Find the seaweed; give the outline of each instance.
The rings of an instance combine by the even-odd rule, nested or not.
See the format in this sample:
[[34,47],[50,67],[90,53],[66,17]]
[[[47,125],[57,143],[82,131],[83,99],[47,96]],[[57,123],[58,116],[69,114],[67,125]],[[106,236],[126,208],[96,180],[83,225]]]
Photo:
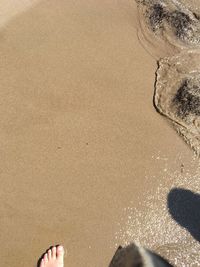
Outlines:
[[182,118],[184,118],[190,114],[198,116],[200,116],[200,86],[199,86],[195,84],[189,79],[185,79],[181,85],[172,101],[172,104],[175,105],[175,106],[177,110],[177,115]]
[[163,6],[157,3],[153,5],[150,12],[151,12],[149,16],[150,25],[151,25],[153,31],[155,31],[161,27],[162,25],[163,20],[166,18],[167,14],[167,13]]
[[185,39],[186,35],[187,36],[189,31],[192,31],[192,26],[193,20],[190,18],[188,14],[186,14],[183,12],[175,10],[176,11],[171,12],[167,17],[167,20],[170,25],[174,28],[174,31],[177,37],[181,39]]

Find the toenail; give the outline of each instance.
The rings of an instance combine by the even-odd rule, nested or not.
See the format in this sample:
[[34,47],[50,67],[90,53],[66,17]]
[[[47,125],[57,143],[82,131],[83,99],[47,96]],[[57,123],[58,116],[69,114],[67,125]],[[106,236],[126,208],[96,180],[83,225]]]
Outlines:
[[59,245],[61,246],[59,246],[56,248],[60,251],[63,251],[63,246]]

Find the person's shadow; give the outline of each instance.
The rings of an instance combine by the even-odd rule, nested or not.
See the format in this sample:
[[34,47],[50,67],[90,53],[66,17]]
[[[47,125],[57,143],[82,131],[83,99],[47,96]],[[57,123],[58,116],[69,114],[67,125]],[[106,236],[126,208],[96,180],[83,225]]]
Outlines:
[[167,201],[168,203],[168,208],[171,215],[174,220],[178,222],[181,226],[188,230],[193,237],[200,242],[200,194],[195,193],[189,190],[188,190],[181,188],[174,188],[169,192]]

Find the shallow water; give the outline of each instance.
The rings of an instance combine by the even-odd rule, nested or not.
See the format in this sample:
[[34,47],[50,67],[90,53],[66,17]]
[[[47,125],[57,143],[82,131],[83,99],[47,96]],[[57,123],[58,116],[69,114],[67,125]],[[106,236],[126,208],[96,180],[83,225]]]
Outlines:
[[175,56],[162,59],[159,62],[159,67],[157,71],[156,83],[155,86],[154,103],[158,111],[169,119],[173,124],[178,133],[182,136],[187,143],[194,149],[197,154],[199,154],[200,144],[200,115],[199,111],[200,101],[200,63],[200,55],[198,52],[187,52],[181,53]]
[[[149,0],[141,1],[137,0],[139,19],[139,28],[142,43],[150,53],[158,59],[158,69],[156,74],[156,78],[154,98],[154,105],[159,112],[169,118],[177,131],[183,138],[195,151],[198,155],[200,148],[200,127],[199,129],[200,114],[198,111],[200,104],[199,92],[200,90],[200,59],[199,55],[200,49],[200,18],[197,3],[191,3],[172,0],[165,1]],[[165,58],[160,60],[163,56]]]
[[170,56],[179,52],[182,50],[194,49],[198,49],[200,44],[200,31],[199,10],[194,7],[194,5],[185,5],[181,2],[173,0],[162,1],[154,0],[136,0],[138,7],[139,29],[139,37],[142,43],[149,52],[154,56],[158,58],[166,56]]

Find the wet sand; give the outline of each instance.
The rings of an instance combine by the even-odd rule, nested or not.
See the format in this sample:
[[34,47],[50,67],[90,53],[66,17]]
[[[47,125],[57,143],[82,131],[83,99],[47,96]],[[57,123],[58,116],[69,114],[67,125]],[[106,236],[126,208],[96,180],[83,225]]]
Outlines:
[[[37,260],[44,250],[53,244],[62,243],[67,249],[66,265],[72,267],[84,266],[93,267],[108,266],[116,247],[136,239],[144,245],[168,256],[173,263],[183,263],[181,256],[192,253],[193,257],[187,258],[185,266],[200,266],[196,263],[192,264],[198,257],[199,246],[192,236],[171,218],[167,209],[167,197],[171,189],[178,186],[198,192],[200,183],[198,165],[191,150],[165,120],[153,108],[153,98],[156,62],[143,48],[137,37],[137,11],[135,1],[71,1],[47,1],[36,1],[31,5],[24,1],[24,6],[20,4],[17,15],[11,3],[4,14],[4,1],[0,6],[3,15],[0,33],[0,102],[1,186],[0,193],[1,201],[0,208],[1,246],[0,257],[2,266],[35,266]],[[188,243],[188,250],[184,251],[184,242]],[[173,250],[170,255],[169,248],[173,244]]]

